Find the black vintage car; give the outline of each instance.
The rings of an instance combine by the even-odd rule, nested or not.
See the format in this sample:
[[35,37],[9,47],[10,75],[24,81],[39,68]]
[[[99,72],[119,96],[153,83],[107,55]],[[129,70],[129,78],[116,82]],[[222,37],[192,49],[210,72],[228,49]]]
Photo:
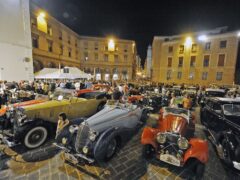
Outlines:
[[206,102],[206,104],[201,112],[201,120],[203,124],[207,127],[211,138],[210,139],[216,147],[218,154],[223,161],[228,165],[237,169],[240,170],[240,99],[234,98],[236,99],[228,98],[209,98]]

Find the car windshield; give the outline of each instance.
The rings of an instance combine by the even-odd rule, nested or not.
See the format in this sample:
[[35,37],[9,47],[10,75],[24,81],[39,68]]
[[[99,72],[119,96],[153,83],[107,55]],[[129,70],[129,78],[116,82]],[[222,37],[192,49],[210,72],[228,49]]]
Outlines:
[[223,106],[223,111],[225,115],[230,116],[240,116],[240,104],[226,104],[224,105]]
[[69,98],[73,96],[73,93],[71,92],[59,91],[55,91],[53,95],[52,99],[57,100],[63,100],[64,99],[69,100]]
[[225,93],[224,92],[214,91],[206,91],[205,96],[210,97],[224,97]]
[[166,109],[165,107],[165,111],[168,113],[170,113],[180,115],[188,116],[189,115],[188,110],[184,109],[176,108],[171,108],[167,107]]

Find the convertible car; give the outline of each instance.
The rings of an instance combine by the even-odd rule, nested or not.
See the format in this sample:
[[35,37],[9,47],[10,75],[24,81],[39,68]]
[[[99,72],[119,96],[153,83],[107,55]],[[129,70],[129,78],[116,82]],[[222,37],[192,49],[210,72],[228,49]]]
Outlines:
[[2,137],[2,141],[10,146],[14,146],[16,144],[21,143],[25,146],[30,149],[36,148],[42,145],[47,139],[48,135],[54,134],[56,127],[58,119],[58,115],[60,112],[64,112],[68,115],[68,119],[70,120],[81,117],[88,117],[92,115],[101,110],[104,106],[106,102],[105,94],[100,92],[96,92],[92,94],[86,98],[79,98],[73,96],[73,91],[69,90],[57,90],[53,95],[50,100],[36,104],[20,107],[14,109],[9,111],[10,120],[10,125],[5,129],[3,129]]
[[142,134],[141,141],[143,145],[143,156],[148,159],[155,157],[161,161],[180,167],[186,165],[195,165],[191,167],[196,177],[202,177],[204,169],[204,165],[208,160],[208,146],[207,141],[194,137],[195,125],[194,121],[194,117],[189,110],[177,108],[173,108],[165,107],[160,110],[160,114],[154,114],[150,115],[156,123],[155,123],[154,127],[145,127]]
[[146,120],[144,112],[144,108],[137,107],[136,105],[130,104],[116,104],[109,101],[105,108],[96,114],[89,118],[83,121],[77,120],[79,122],[69,126],[63,130],[61,134],[57,138],[57,144],[54,144],[65,151],[66,160],[70,161],[75,164],[76,164],[82,161],[86,161],[92,163],[96,161],[100,162],[109,160],[116,152],[119,147],[132,135],[138,130],[140,126],[144,124],[144,120]]

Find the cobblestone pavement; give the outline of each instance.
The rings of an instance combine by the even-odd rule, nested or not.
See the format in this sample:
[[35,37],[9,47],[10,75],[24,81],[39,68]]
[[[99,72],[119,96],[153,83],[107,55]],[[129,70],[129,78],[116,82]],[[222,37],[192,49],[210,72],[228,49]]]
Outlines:
[[[13,149],[6,148],[4,145],[0,145],[0,150],[5,153],[0,154],[0,179],[33,180],[41,179],[42,180],[62,180],[81,179],[85,180],[94,179],[114,179],[119,180],[121,179],[126,180],[139,179],[144,180],[148,179],[155,180],[164,179],[168,180],[175,179],[189,179],[189,173],[186,169],[174,167],[165,163],[159,161],[155,159],[150,162],[144,160],[141,155],[141,151],[142,147],[140,143],[141,129],[122,149],[121,148],[114,158],[107,163],[91,165],[86,164],[82,164],[77,167],[65,162],[63,153],[60,152],[53,146],[51,141],[49,142],[43,147],[39,149],[25,152],[26,150],[20,146]],[[240,177],[229,170],[221,163],[214,150],[210,142],[209,144],[210,156],[209,162],[206,165],[204,179],[215,180],[227,180],[240,179]],[[206,138],[203,125],[197,124],[196,127],[196,136],[203,138]],[[199,110],[198,108],[195,113],[198,114]],[[197,120],[199,117],[197,114]]]

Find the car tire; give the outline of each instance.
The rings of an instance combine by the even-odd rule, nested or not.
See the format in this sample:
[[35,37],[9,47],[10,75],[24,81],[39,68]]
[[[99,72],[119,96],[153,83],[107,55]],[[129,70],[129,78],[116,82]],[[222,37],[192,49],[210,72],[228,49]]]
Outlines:
[[143,158],[147,160],[151,160],[154,156],[155,152],[155,150],[153,146],[149,144],[145,145],[144,145],[142,150],[142,154]]
[[42,126],[36,126],[32,128],[28,131],[26,131],[26,132],[23,139],[23,144],[26,148],[30,149],[34,149],[39,147],[43,144],[44,144],[47,139],[48,135],[48,131],[46,127]]
[[105,151],[104,161],[109,161],[115,154],[117,150],[118,145],[117,140],[118,139],[115,138],[111,139],[107,145],[106,152]]

